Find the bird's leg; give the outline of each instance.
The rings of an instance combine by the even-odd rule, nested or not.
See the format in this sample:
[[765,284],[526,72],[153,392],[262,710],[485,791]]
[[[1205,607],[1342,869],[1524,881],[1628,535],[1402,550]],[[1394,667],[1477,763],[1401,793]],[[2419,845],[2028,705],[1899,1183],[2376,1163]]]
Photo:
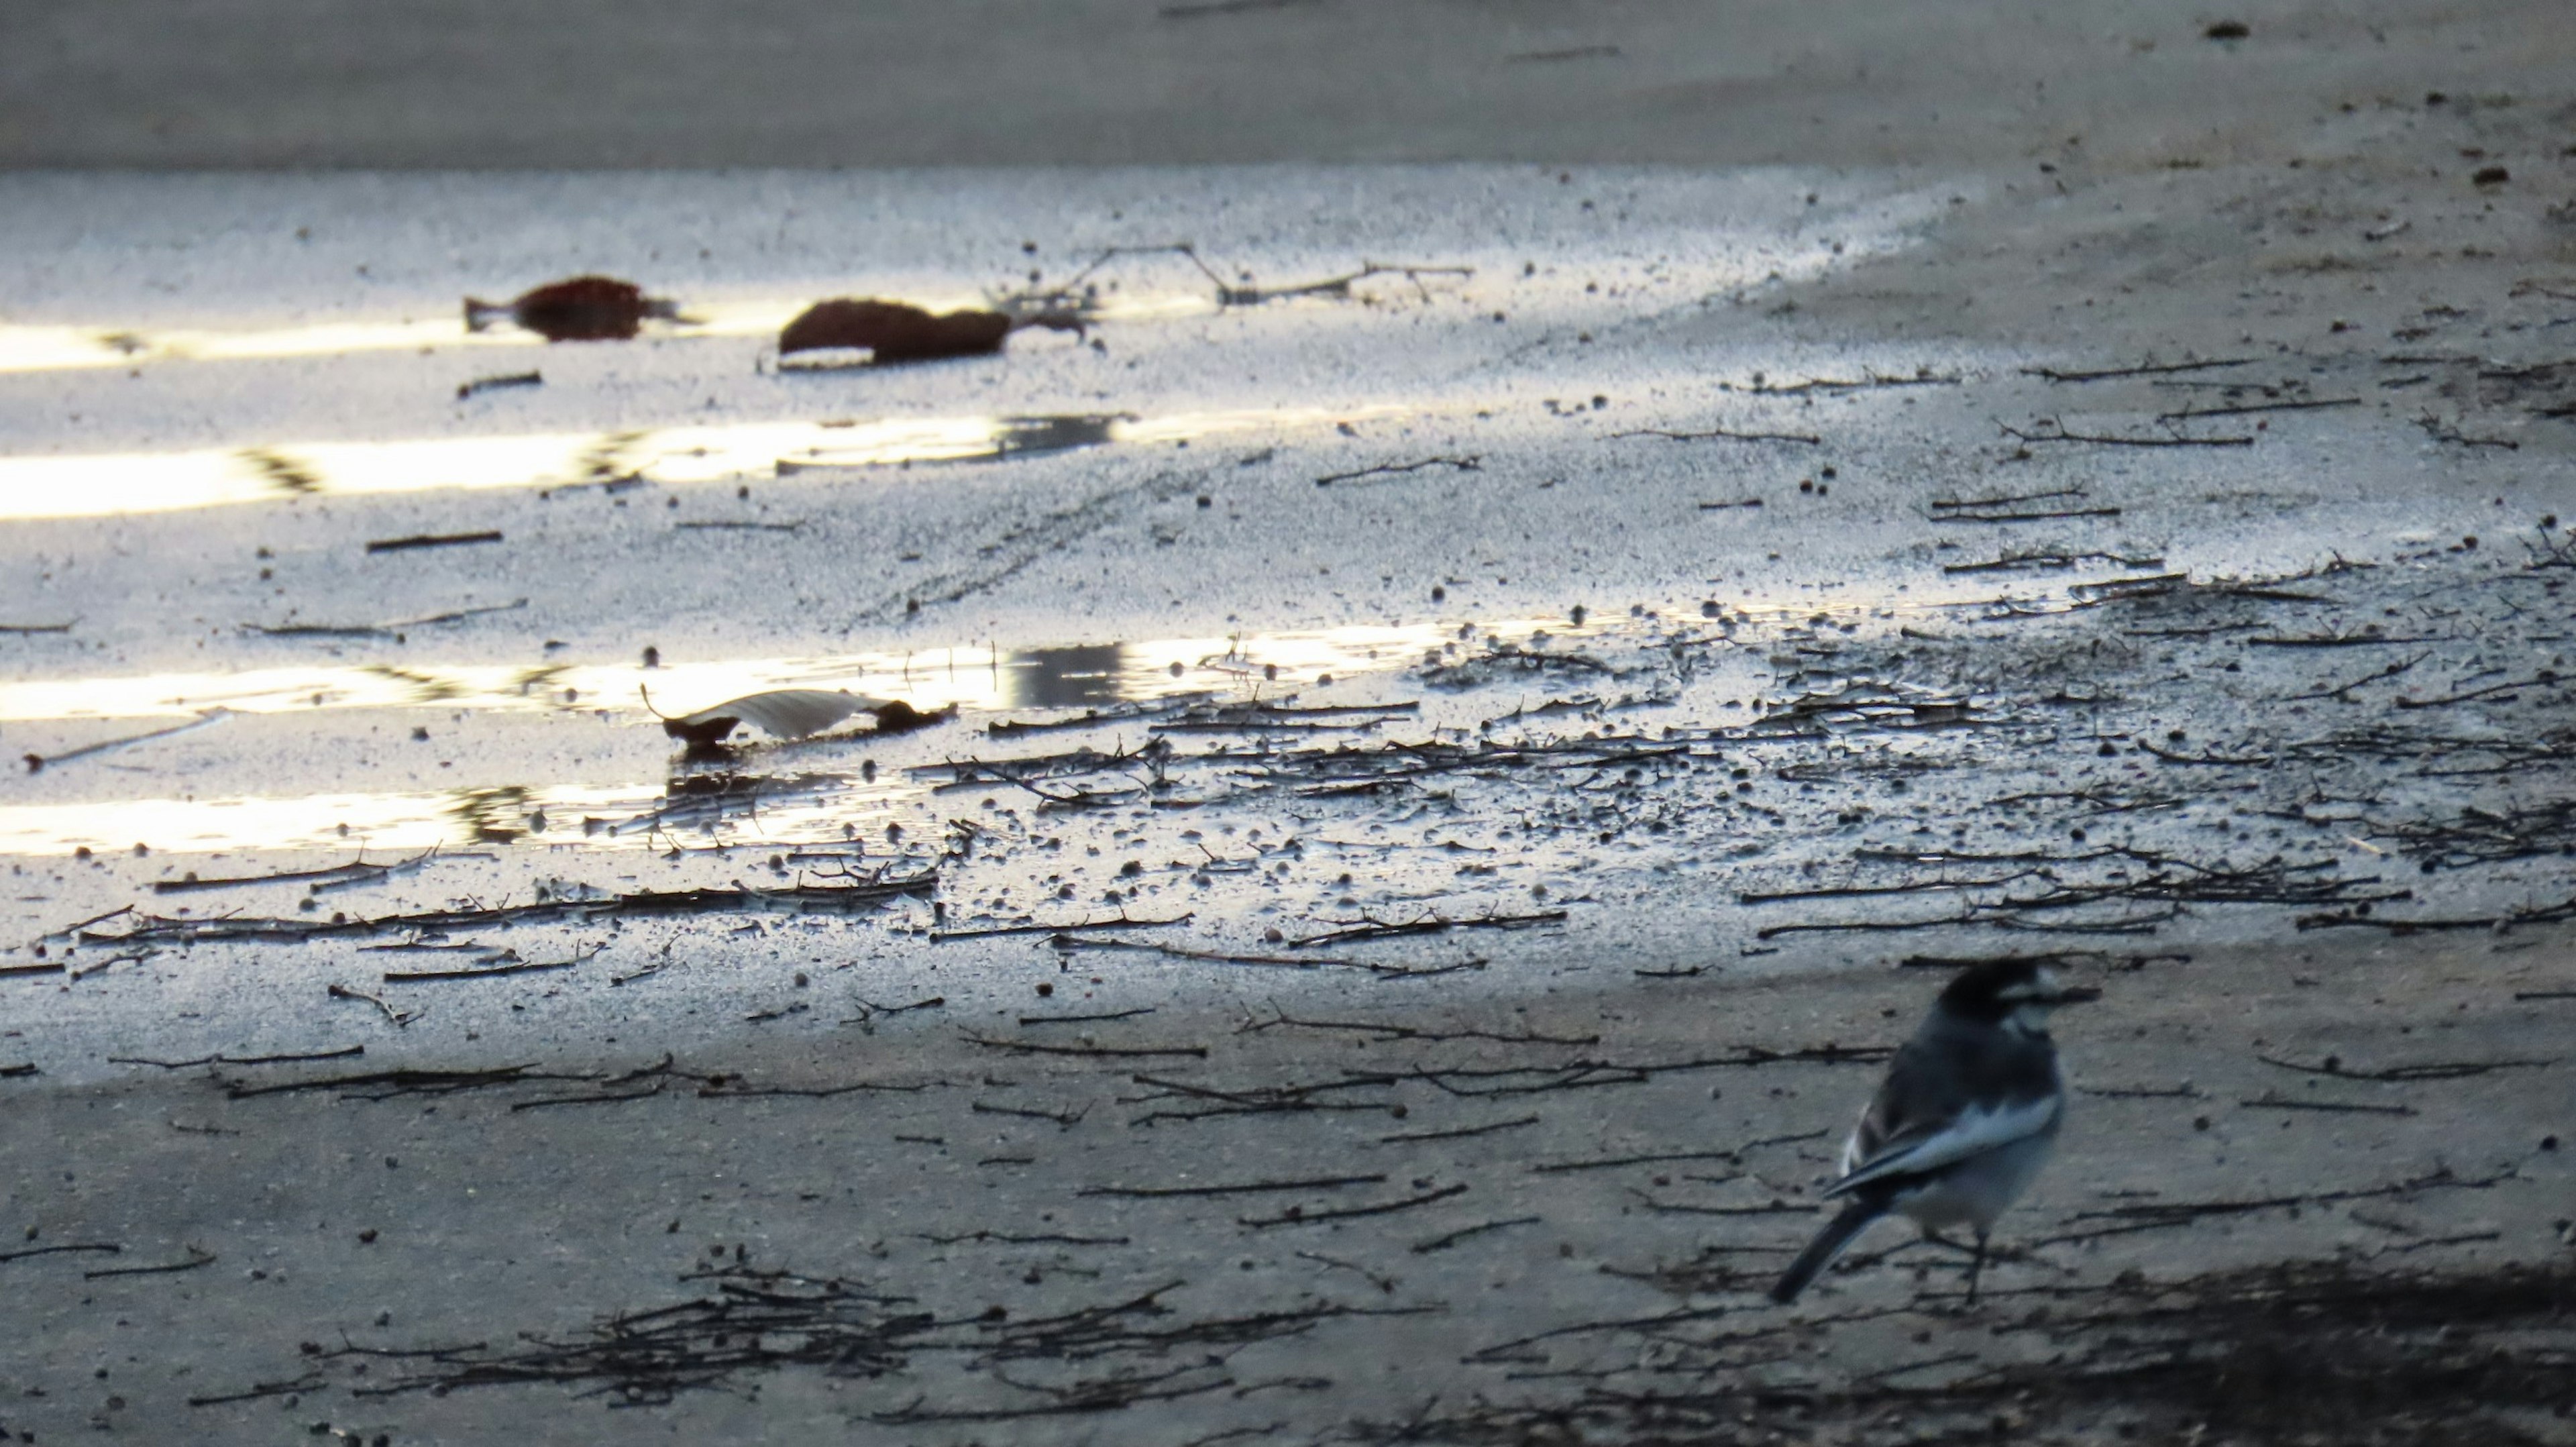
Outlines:
[[1976,1232],[1974,1253],[1969,1274],[1966,1304],[1971,1307],[1976,1303],[1983,1263],[1986,1258],[1989,1232],[1981,1229]]

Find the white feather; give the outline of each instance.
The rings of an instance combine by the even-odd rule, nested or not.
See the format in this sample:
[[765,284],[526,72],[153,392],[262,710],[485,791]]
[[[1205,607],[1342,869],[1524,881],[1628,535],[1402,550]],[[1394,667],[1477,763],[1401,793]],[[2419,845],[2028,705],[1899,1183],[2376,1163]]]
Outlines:
[[1850,1170],[1825,1191],[1829,1199],[1886,1177],[1923,1173],[1962,1162],[2042,1132],[2058,1118],[2063,1099],[2054,1093],[2044,1098],[1997,1109],[1969,1109],[1932,1134],[1903,1142]]
[[794,739],[820,732],[865,709],[881,706],[882,702],[840,691],[806,690],[774,690],[729,700],[676,720],[683,725],[703,725],[719,718],[734,718],[753,725],[780,739]]

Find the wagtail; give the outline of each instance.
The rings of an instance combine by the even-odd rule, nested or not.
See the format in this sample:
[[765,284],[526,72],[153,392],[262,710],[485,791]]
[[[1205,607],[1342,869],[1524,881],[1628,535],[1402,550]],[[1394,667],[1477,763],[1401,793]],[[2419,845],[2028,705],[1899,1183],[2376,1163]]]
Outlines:
[[1973,1304],[1993,1224],[2029,1184],[2050,1153],[2063,1118],[2065,1089],[2047,1024],[2052,1007],[2098,997],[2098,990],[2065,985],[2047,966],[2027,960],[1996,960],[1974,966],[1954,978],[1937,999],[1922,1027],[1896,1054],[1887,1076],[1843,1149],[1840,1176],[1824,1194],[1847,1202],[1781,1276],[1771,1293],[1776,1302],[1790,1303],[1874,1221],[1892,1212],[1909,1217],[1930,1237],[1960,1224],[1972,1228],[1976,1244],[1967,1297]]

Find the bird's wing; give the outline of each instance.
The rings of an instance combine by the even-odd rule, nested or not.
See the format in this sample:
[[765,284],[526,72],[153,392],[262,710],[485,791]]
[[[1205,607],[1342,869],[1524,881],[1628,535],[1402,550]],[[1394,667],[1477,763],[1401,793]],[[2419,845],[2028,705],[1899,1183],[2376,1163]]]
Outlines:
[[1928,1121],[1882,1142],[1876,1151],[1830,1186],[1825,1193],[1828,1199],[1889,1178],[1927,1173],[1977,1156],[2049,1129],[2062,1110],[2062,1096],[2052,1093],[1999,1106],[1970,1106],[1936,1121]]

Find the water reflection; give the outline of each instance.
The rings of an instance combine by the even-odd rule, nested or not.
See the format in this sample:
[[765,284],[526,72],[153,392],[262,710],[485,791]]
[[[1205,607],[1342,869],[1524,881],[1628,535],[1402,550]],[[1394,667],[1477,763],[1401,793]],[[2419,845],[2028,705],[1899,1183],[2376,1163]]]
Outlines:
[[483,786],[447,791],[102,800],[68,804],[0,805],[0,855],[63,855],[85,847],[103,854],[146,842],[156,853],[201,853],[250,848],[415,851],[436,846],[564,846],[622,849],[662,848],[679,841],[837,842],[878,828],[890,804],[921,792],[914,784],[824,773],[765,776],[726,773],[610,786]]
[[[1069,707],[1165,697],[1231,687],[1295,687],[1328,675],[1347,677],[1404,666],[1459,640],[1457,624],[1429,622],[1017,650],[980,647],[703,662],[666,658],[649,671],[633,664],[461,665],[318,665],[213,673],[0,682],[0,721],[193,716],[213,706],[249,714],[439,707],[522,713],[602,711],[630,721],[654,718],[641,705],[643,687],[669,715],[772,688],[830,687],[870,697],[902,699],[925,712],[949,706],[985,711]],[[1573,634],[1560,619],[1519,619],[1476,626],[1479,641],[1514,641],[1551,631]]]
[[527,833],[532,809],[530,790],[519,785],[461,789],[452,798],[445,811],[460,827],[467,842],[503,844],[511,843]]
[[308,468],[292,459],[271,450],[262,448],[246,448],[238,454],[243,465],[267,479],[276,490],[291,495],[308,495],[322,491],[322,482]]
[[502,808],[495,790],[381,793],[333,792],[297,796],[113,799],[54,804],[0,806],[0,853],[26,855],[65,854],[84,846],[103,853],[145,842],[158,852],[191,853],[254,847],[411,850],[476,841],[484,829],[516,835],[542,810],[569,819],[651,808],[659,790],[649,783],[618,787],[563,786],[515,790],[525,805],[515,816]]
[[1002,699],[1007,706],[1030,708],[1065,708],[1120,701],[1127,697],[1126,647],[1113,644],[1024,651],[1010,656],[1004,665]]
[[890,431],[881,423],[872,436],[807,449],[802,456],[778,458],[775,469],[782,476],[814,468],[887,466],[900,464],[978,462],[1075,450],[1130,440],[1121,430],[1140,421],[1132,414],[1059,414],[971,419],[921,425],[902,431]]
[[1157,443],[1246,431],[1308,427],[1396,415],[1406,409],[1386,406],[1335,412],[1313,409],[1195,413],[1145,419],[1124,413],[760,423],[584,433],[439,438],[383,442],[317,442],[165,452],[0,457],[0,519],[62,518],[170,511],[278,500],[281,496],[350,495],[517,488],[558,489],[635,482],[684,485],[821,468],[865,468],[920,462],[987,461],[1117,443]]
[[[1341,679],[1413,665],[1451,648],[1554,646],[1534,635],[1593,633],[1548,618],[1462,628],[1451,623],[1345,628],[1236,638],[1183,638],[1025,650],[972,649],[706,664],[669,663],[652,671],[564,666],[367,667],[272,670],[264,674],[0,684],[0,718],[27,719],[187,711],[190,697],[219,696],[244,713],[330,708],[573,711],[564,695],[616,702],[595,717],[613,726],[660,728],[636,687],[649,679],[657,703],[698,705],[773,687],[825,683],[928,707],[965,705],[966,727],[1000,718],[1187,696],[1274,697],[1329,674]],[[483,785],[436,792],[323,792],[291,797],[113,799],[0,807],[0,853],[49,854],[149,843],[155,851],[198,852],[251,847],[417,849],[439,844],[637,846],[678,838],[809,843],[837,841],[866,830],[919,788],[898,773],[879,773],[844,739],[749,750],[716,768],[678,766],[657,782],[609,785]],[[765,756],[776,773],[742,760]]]
[[[0,324],[0,373],[73,370],[167,362],[211,362],[436,350],[543,347],[547,341],[539,334],[515,328],[468,331],[451,302],[423,309],[437,314],[412,318],[222,329]],[[773,338],[812,298],[687,301],[667,337]],[[1093,318],[1132,320],[1213,311],[1212,304],[1197,296],[1156,295],[1104,300],[1087,314]],[[914,301],[936,311],[986,304],[978,294],[964,292]],[[850,290],[842,283],[819,283],[816,295]]]
[[361,671],[395,685],[404,705],[423,706],[456,701],[466,696],[466,686],[461,680],[432,673],[387,666],[370,666]]
[[846,820],[835,827],[820,811],[827,802],[853,793],[855,780],[849,775],[822,773],[768,775],[727,770],[675,772],[668,782],[662,804],[621,818],[588,820],[584,831],[613,838],[658,832],[721,837],[737,821],[757,826],[765,839],[785,828],[808,840],[848,833]]

